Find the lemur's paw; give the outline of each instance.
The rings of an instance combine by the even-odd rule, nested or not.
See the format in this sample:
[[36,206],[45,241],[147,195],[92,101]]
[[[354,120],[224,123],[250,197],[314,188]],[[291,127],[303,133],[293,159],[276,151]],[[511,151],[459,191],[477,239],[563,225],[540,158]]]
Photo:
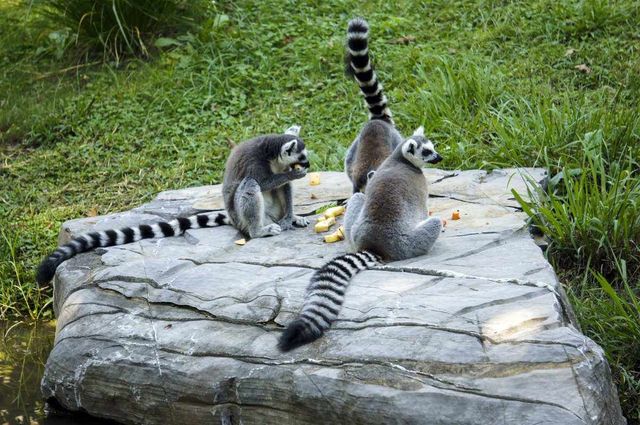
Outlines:
[[289,180],[293,180],[300,179],[306,176],[307,172],[307,168],[295,169],[295,168],[288,171],[288,176]]
[[278,222],[277,225],[279,225],[281,229],[281,231],[284,231],[289,230],[293,228],[293,223],[291,218],[287,219],[283,219]]
[[263,227],[264,236],[272,236],[279,235],[282,231],[282,227],[278,224],[274,223],[267,226]]
[[300,216],[294,216],[293,220],[292,222],[295,227],[307,227],[309,224],[309,222],[307,218]]

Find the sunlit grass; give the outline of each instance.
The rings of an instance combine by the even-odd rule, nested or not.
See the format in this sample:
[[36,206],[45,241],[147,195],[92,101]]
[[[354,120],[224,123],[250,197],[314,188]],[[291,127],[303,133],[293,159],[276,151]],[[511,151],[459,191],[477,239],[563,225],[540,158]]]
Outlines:
[[621,277],[615,280],[615,285],[599,273],[591,270],[580,277],[574,276],[573,283],[568,289],[569,296],[583,331],[604,349],[612,369],[615,381],[618,385],[618,392],[625,415],[631,424],[637,424],[639,416],[640,384],[640,318],[640,298],[638,292],[638,281],[637,276],[632,282],[626,274],[624,262],[620,261]]
[[[631,143],[617,152],[611,152],[611,147],[603,137],[602,131],[598,130],[584,135],[583,139],[573,142],[574,160],[561,166],[550,179],[545,188],[533,188],[531,195],[532,202],[520,201],[532,221],[550,239],[549,254],[560,266],[569,267],[573,266],[583,269],[591,267],[610,279],[621,279],[619,261],[625,261],[625,277],[640,278],[640,189],[640,164],[637,159],[637,146]],[[631,117],[628,125],[634,132],[639,130],[637,117]],[[546,163],[552,163],[551,159],[547,157]]]
[[630,422],[640,419],[640,216],[640,164],[638,160],[638,110],[630,113],[620,112],[620,116],[626,117],[618,135],[624,134],[627,140],[604,139],[602,130],[587,133],[581,138],[567,145],[574,152],[571,159],[561,157],[557,160],[543,155],[544,162],[554,173],[543,189],[532,182],[528,203],[515,194],[534,225],[550,239],[546,255],[565,278],[564,282],[584,331],[604,348],[621,389],[620,396]]

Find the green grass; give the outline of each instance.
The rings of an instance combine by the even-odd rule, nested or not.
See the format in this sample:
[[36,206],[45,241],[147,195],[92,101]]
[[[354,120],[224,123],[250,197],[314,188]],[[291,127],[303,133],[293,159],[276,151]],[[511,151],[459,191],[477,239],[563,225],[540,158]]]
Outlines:
[[[615,143],[615,138],[603,139],[603,131],[589,132],[572,144],[576,150],[571,161],[563,157],[558,166],[558,170],[545,189],[532,185],[528,202],[515,194],[534,225],[542,231],[550,241],[546,255],[560,272],[583,330],[605,349],[620,389],[620,397],[631,423],[637,423],[640,418],[640,289],[640,182],[637,142]],[[630,121],[619,127],[622,134],[637,134],[637,110],[629,115]],[[551,158],[546,156],[544,163],[553,165]]]
[[621,403],[631,424],[638,424],[638,400],[640,400],[640,375],[639,371],[640,343],[640,300],[638,296],[637,279],[634,288],[626,277],[618,284],[622,287],[616,291],[611,284],[603,275],[593,272],[591,280],[597,282],[600,287],[591,284],[588,280],[581,284],[574,284],[570,293],[576,313],[583,327],[584,331],[606,350],[607,356],[613,367],[613,372],[617,382]]
[[[640,277],[640,177],[637,172],[640,168],[636,145],[616,148],[602,138],[602,131],[598,130],[573,143],[577,151],[574,155],[574,160],[569,166],[565,165],[550,180],[546,188],[535,187],[529,194],[532,202],[525,202],[516,194],[526,213],[531,217],[533,222],[551,241],[548,254],[563,268],[576,267],[580,269],[592,268],[609,279],[623,281],[627,276]],[[637,124],[637,119],[629,123],[627,128]]]
[[48,37],[55,47],[56,56],[61,59],[66,49],[71,48],[78,54],[87,58],[100,51],[102,58],[113,60],[117,63],[128,56],[148,57],[155,46],[175,45],[175,40],[160,35],[170,35],[191,28],[206,9],[206,3],[201,0],[71,0],[48,0],[39,9],[48,21],[58,29],[50,33]]
[[[118,64],[82,59],[55,34],[66,29],[42,15],[39,2],[0,2],[0,228],[0,314],[4,317],[47,317],[52,314],[47,305],[51,292],[35,290],[33,271],[41,257],[54,247],[61,222],[96,211],[101,214],[124,210],[149,199],[160,190],[221,182],[223,164],[232,144],[260,133],[281,131],[292,123],[303,124],[302,135],[313,152],[312,161],[318,169],[340,169],[345,150],[367,117],[357,86],[343,75],[342,55],[346,22],[353,16],[363,15],[371,22],[373,58],[400,129],[405,133],[422,124],[437,143],[446,168],[489,168],[519,165],[547,167],[566,176],[528,207],[533,219],[552,238],[548,256],[562,276],[585,332],[604,347],[618,382],[625,412],[631,423],[640,422],[640,355],[637,351],[638,249],[638,161],[640,154],[640,30],[640,4],[632,0],[550,1],[509,2],[499,1],[292,2],[285,6],[276,0],[220,2],[208,7],[197,29],[177,35],[150,60],[131,59]],[[591,72],[575,69],[584,63]]]

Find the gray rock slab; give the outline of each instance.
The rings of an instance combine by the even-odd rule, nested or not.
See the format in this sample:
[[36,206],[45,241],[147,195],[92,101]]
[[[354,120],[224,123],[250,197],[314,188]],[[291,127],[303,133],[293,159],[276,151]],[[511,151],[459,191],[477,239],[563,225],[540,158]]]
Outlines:
[[[47,363],[41,389],[45,398],[54,398],[64,407],[127,423],[318,424],[333,423],[356,424],[624,424],[608,365],[599,346],[579,332],[570,306],[551,267],[530,237],[510,189],[526,194],[526,180],[538,181],[545,176],[539,169],[448,171],[430,169],[424,171],[431,184],[428,211],[449,221],[430,255],[383,265],[361,273],[353,280],[338,321],[324,338],[290,353],[279,353],[275,345],[283,327],[298,313],[311,274],[327,260],[348,250],[345,242],[327,244],[311,228],[288,231],[274,237],[251,240],[241,247],[233,242],[241,236],[232,227],[192,230],[182,237],[151,240],[88,252],[62,264],[55,278],[54,309],[58,319],[55,344]],[[69,221],[63,225],[60,241],[89,230],[145,223],[200,211],[221,209],[220,185],[163,192],[156,199],[129,212]],[[310,214],[323,205],[340,201],[350,196],[350,185],[342,172],[321,173],[321,185],[311,187],[304,178],[294,185],[297,212]],[[461,220],[450,220],[453,210],[461,210]]]

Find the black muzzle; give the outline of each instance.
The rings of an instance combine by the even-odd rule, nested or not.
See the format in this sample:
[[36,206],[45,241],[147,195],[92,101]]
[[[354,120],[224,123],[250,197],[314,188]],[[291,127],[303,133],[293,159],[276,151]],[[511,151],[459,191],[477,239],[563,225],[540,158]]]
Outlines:
[[436,155],[434,159],[427,161],[428,163],[432,164],[436,164],[442,161],[443,159],[440,155],[436,153]]

